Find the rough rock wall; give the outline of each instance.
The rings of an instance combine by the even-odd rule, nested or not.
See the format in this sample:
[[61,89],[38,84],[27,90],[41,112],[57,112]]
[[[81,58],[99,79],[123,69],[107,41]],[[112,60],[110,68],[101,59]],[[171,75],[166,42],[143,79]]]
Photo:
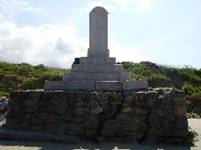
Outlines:
[[188,125],[186,115],[185,95],[181,92],[174,89],[166,88],[150,89],[147,91],[131,92],[124,92],[120,93],[112,92],[42,92],[30,91],[12,92],[9,104],[9,109],[6,126],[10,128],[24,129],[27,130],[44,131],[61,134],[75,134],[88,139],[94,139],[94,140],[103,138],[107,140],[119,139],[128,140],[135,140],[139,141],[150,140],[154,142],[185,142],[188,132]]
[[197,118],[201,118],[201,98],[191,98],[187,97],[187,113],[190,113],[188,114],[189,116],[187,117]]

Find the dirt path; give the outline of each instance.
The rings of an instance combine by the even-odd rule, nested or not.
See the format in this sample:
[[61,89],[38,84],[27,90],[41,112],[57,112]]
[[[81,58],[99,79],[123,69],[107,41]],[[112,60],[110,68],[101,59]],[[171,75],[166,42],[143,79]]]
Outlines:
[[199,134],[199,141],[198,141],[195,143],[196,147],[179,146],[173,145],[142,145],[138,144],[120,143],[104,143],[100,144],[88,143],[81,143],[76,145],[66,144],[49,143],[31,142],[27,142],[7,141],[0,141],[0,150],[163,150],[161,149],[170,150],[179,150],[177,149],[186,150],[201,150],[201,119],[189,119],[189,126]]

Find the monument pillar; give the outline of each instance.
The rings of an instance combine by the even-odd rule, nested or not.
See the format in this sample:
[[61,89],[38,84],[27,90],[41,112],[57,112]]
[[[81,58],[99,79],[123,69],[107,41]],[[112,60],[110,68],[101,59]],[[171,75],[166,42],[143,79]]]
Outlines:
[[88,56],[99,57],[109,57],[108,42],[108,12],[102,7],[95,7],[90,13],[90,22],[89,20],[90,28],[89,30],[90,34],[89,45]]
[[90,34],[88,56],[84,57],[76,58],[72,66],[70,73],[64,74],[63,81],[45,81],[45,90],[75,90],[80,91],[78,90],[85,91],[122,91],[122,89],[130,91],[130,90],[141,89],[146,89],[148,86],[148,82],[145,80],[141,80],[129,81],[129,76],[125,71],[122,64],[116,64],[116,57],[109,57],[108,42],[108,12],[102,7],[95,7],[90,13],[90,29],[89,27]]

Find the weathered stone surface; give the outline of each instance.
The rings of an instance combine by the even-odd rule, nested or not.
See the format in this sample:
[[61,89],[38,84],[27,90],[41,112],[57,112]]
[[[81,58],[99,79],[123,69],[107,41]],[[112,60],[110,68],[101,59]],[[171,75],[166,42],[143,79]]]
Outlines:
[[3,96],[0,96],[0,126],[5,123],[5,117],[8,110],[8,98]]
[[121,91],[122,89],[121,90],[122,86],[121,87],[122,83],[120,82],[96,82],[96,91]]
[[[5,113],[8,109],[7,104],[8,106],[8,98],[1,96],[0,97],[0,115]],[[1,121],[1,117],[0,119]]]
[[[72,66],[72,70],[74,70],[70,73],[70,77],[72,74],[72,77],[74,73],[84,73],[82,74],[87,73],[111,73],[109,74],[116,73],[120,73],[124,71],[124,69],[122,65],[120,64],[113,64],[107,63],[103,62],[105,63],[94,63],[88,64],[90,63],[77,64],[73,64]],[[91,81],[97,81],[94,78],[91,78]],[[85,81],[86,80],[83,76],[81,79]],[[118,81],[120,79],[113,79],[114,81]],[[76,77],[75,77],[72,79],[76,79]],[[109,77],[108,80],[111,80],[112,81]],[[102,79],[105,80],[107,81],[107,79]],[[108,60],[110,59],[109,57]],[[96,59],[95,57],[94,59]],[[79,81],[78,79],[77,81]]]
[[[67,82],[59,81],[45,81],[44,89],[45,88],[47,90],[59,90],[74,91],[74,90],[79,91],[79,90],[82,91],[95,91],[96,87],[96,86],[95,82],[91,81],[65,81]],[[82,75],[80,75],[78,76],[82,78]]]
[[200,118],[201,118],[201,98],[199,97],[194,97],[196,98],[191,98],[188,100],[187,101],[188,103],[187,112],[191,114],[190,115],[194,118],[194,117],[197,118],[195,117]]
[[107,65],[111,65],[116,63],[116,58],[114,57],[81,57],[80,60],[80,64],[100,64],[98,65],[102,64],[103,66],[103,64]]
[[[126,79],[125,74],[111,73],[90,73],[84,74],[76,72],[74,72],[74,77],[73,77],[75,81],[71,81],[70,82],[71,78],[68,78],[69,81],[64,81],[66,82],[60,81],[46,81],[44,87],[45,90],[54,91],[58,90],[71,91],[115,91],[117,92],[123,90],[129,90],[127,91],[133,90],[146,89],[148,85],[146,80],[136,80],[130,84],[127,84],[127,82],[120,82],[125,79]],[[111,81],[104,81],[104,79],[111,79]],[[91,79],[96,79],[96,81],[92,81]],[[85,80],[81,82],[81,78]],[[119,80],[121,81],[117,81],[117,79]],[[136,81],[136,85],[135,83]]]
[[61,134],[45,133],[28,131],[18,130],[2,128],[0,128],[0,140],[7,140],[22,141],[20,140],[27,141],[32,141],[55,142],[65,143],[72,144],[78,144],[80,143],[82,139],[80,137],[73,135],[65,135]]
[[96,107],[93,109],[91,111],[92,114],[99,114],[103,112],[103,108],[99,106],[100,107]]
[[125,90],[129,90],[142,89],[146,89],[148,86],[148,81],[146,80],[134,80],[136,81],[131,81],[123,82],[123,89]]
[[6,126],[9,128],[20,129],[24,129],[32,131],[44,131],[52,133],[72,134],[81,136],[88,139],[97,139],[100,137],[106,140],[116,139],[129,140],[137,140],[139,141],[148,140],[156,142],[186,142],[188,131],[188,124],[186,116],[186,107],[184,93],[183,93],[171,88],[159,88],[155,89],[149,89],[148,91],[128,92],[80,92],[28,92],[24,91],[12,93],[9,103],[9,113],[8,111]]

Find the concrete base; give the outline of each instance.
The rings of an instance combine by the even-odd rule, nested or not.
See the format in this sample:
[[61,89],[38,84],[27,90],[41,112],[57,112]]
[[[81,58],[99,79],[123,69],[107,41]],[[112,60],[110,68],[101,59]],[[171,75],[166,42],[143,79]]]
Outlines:
[[67,82],[61,81],[45,81],[44,89],[47,90],[58,90],[73,91],[77,90],[78,91],[116,91],[127,90],[146,89],[148,88],[148,84],[147,80],[137,80],[133,81],[127,81],[123,82],[115,81],[65,81]]

